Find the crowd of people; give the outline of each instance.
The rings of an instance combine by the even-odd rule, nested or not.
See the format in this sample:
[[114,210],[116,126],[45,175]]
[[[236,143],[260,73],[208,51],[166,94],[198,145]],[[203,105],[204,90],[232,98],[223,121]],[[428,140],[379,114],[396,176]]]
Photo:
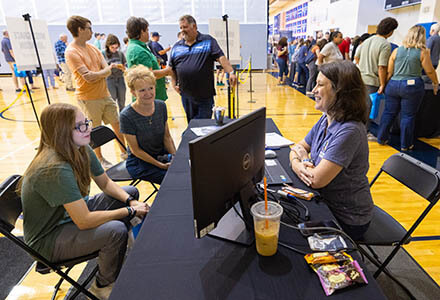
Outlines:
[[[92,128],[103,124],[110,124],[122,144],[128,144],[127,152],[120,144],[121,159],[126,159],[126,169],[133,178],[161,184],[176,152],[176,148],[168,126],[166,76],[171,76],[173,88],[180,94],[188,121],[194,118],[211,118],[215,92],[214,77],[214,61],[218,62],[228,75],[230,84],[235,84],[236,78],[231,65],[214,38],[198,31],[196,21],[191,15],[184,15],[179,20],[179,39],[173,47],[163,48],[159,43],[159,33],[153,32],[150,38],[148,21],[141,17],[130,17],[126,24],[127,37],[125,51],[120,50],[120,41],[114,34],[108,34],[104,42],[105,34],[95,34],[95,43],[89,43],[93,36],[91,20],[81,16],[71,16],[67,21],[67,27],[74,40],[68,44],[66,35],[62,33],[55,45],[56,54],[68,92],[74,90],[77,104],[56,103],[45,107],[41,115],[41,138],[37,153],[22,177],[19,186],[24,212],[24,239],[27,244],[52,262],[78,257],[99,251],[98,262],[99,270],[90,288],[91,292],[101,299],[107,299],[120,270],[125,256],[131,226],[130,219],[136,216],[143,218],[149,211],[149,205],[138,201],[139,193],[135,187],[119,187],[103,171],[113,165],[103,157],[100,147],[93,149],[89,146]],[[91,179],[102,191],[101,195],[89,196]],[[132,96],[132,101],[126,106],[126,85]],[[13,51],[9,49],[6,53],[11,57],[11,69],[13,66]],[[2,43],[7,49],[11,43]],[[166,54],[171,51],[169,61]]]
[[[367,177],[369,152],[368,140],[384,144],[388,142],[391,126],[400,111],[400,148],[402,152],[414,149],[414,132],[415,118],[424,95],[426,82],[432,83],[433,95],[437,94],[439,82],[435,70],[438,64],[440,48],[439,23],[432,25],[430,32],[431,37],[427,41],[424,27],[416,25],[410,28],[401,46],[393,45],[387,41],[398,26],[398,21],[390,17],[384,19],[378,24],[376,34],[366,34],[353,38],[352,56],[350,53],[350,38],[343,39],[343,35],[338,31],[331,32],[328,39],[322,38],[312,47],[313,39],[297,42],[292,57],[295,78],[303,86],[308,74],[303,65],[308,65],[311,74],[308,79],[317,82],[306,86],[315,99],[315,108],[324,114],[303,140],[293,146],[290,155],[291,168],[305,184],[319,190],[344,231],[355,240],[360,240],[367,230],[372,219],[373,203],[371,196]],[[371,94],[385,94],[385,108],[380,120],[377,139],[370,131]],[[279,65],[280,78],[285,71],[283,64]],[[283,47],[278,47],[282,56],[288,55]],[[309,55],[314,56],[313,61],[305,61]]]
[[311,35],[306,39],[293,39],[289,40],[282,36],[273,48],[276,65],[279,70],[278,77],[279,85],[291,85],[297,88],[305,88],[306,95],[314,97],[312,90],[316,83],[316,79],[320,66],[332,62],[352,61],[358,67],[367,90],[366,101],[370,113],[372,103],[369,95],[376,93],[385,95],[387,101],[378,132],[378,138],[369,131],[369,118],[367,121],[368,139],[383,144],[387,144],[390,129],[397,115],[401,112],[400,126],[402,131],[401,136],[401,150],[406,151],[414,148],[413,141],[415,117],[424,94],[424,83],[432,83],[434,94],[438,91],[438,80],[435,70],[438,66],[440,51],[440,24],[436,23],[431,26],[428,40],[425,39],[425,28],[418,25],[411,27],[401,46],[392,43],[387,40],[398,26],[398,22],[393,18],[389,17],[382,20],[377,26],[377,31],[373,34],[366,33],[352,37],[344,37],[342,33],[336,30],[325,34],[318,32],[316,39]]
[[[71,16],[67,22],[67,28],[74,38],[69,44],[64,33],[54,45],[57,59],[67,91],[75,91],[77,106],[59,103],[46,106],[41,115],[41,137],[38,152],[21,179],[20,186],[24,215],[24,237],[27,244],[53,262],[99,251],[99,270],[90,290],[101,299],[107,299],[121,268],[127,248],[128,233],[131,228],[129,220],[135,216],[144,217],[149,211],[149,205],[138,201],[139,193],[135,187],[119,187],[103,171],[113,165],[103,157],[100,147],[93,150],[89,146],[92,127],[109,123],[121,142],[128,145],[127,151],[120,145],[121,159],[126,159],[127,170],[132,177],[161,184],[176,152],[176,148],[169,129],[166,101],[168,97],[165,78],[169,75],[171,86],[180,94],[187,121],[196,118],[211,118],[215,95],[214,62],[218,62],[232,86],[238,78],[214,37],[199,32],[196,21],[191,15],[184,15],[179,20],[178,41],[171,47],[164,48],[159,42],[160,34],[154,31],[150,36],[148,20],[141,17],[130,17],[126,24],[127,37],[123,39],[123,50],[117,35],[93,33],[91,20],[81,16]],[[438,66],[440,49],[439,24],[432,25],[429,41],[425,41],[425,29],[417,25],[411,27],[401,46],[393,46],[387,40],[398,26],[397,19],[385,18],[378,24],[376,33],[348,38],[338,31],[298,40],[280,39],[274,48],[275,60],[279,68],[279,85],[293,83],[304,88],[316,101],[315,108],[324,114],[301,142],[293,146],[290,155],[291,168],[306,185],[319,190],[345,232],[358,241],[368,229],[372,216],[373,203],[366,174],[368,170],[368,140],[377,139],[368,130],[372,93],[386,94],[385,108],[378,131],[377,143],[387,144],[390,127],[397,115],[401,111],[401,151],[409,151],[413,148],[415,115],[425,92],[424,83],[429,79],[433,86],[433,93],[437,95],[438,79],[434,69]],[[5,30],[1,49],[14,72],[14,55]],[[91,179],[102,191],[101,195],[89,196]],[[127,106],[125,97],[127,87],[133,97]],[[20,90],[17,79],[13,77],[16,90]],[[219,70],[216,84],[222,81]]]

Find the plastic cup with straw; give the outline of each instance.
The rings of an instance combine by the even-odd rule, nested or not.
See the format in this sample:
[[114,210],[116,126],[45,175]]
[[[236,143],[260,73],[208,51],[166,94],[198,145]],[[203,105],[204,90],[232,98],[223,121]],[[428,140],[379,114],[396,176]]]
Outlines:
[[273,256],[277,251],[278,240],[280,224],[280,219],[283,212],[282,206],[273,201],[268,201],[267,196],[267,179],[264,177],[264,201],[260,201],[254,204],[251,208],[251,212],[253,216],[257,252],[263,256]]

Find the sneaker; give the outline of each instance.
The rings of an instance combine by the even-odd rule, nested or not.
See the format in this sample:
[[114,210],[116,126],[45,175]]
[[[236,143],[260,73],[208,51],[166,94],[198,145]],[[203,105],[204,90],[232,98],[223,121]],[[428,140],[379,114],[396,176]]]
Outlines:
[[377,137],[376,137],[371,133],[367,133],[367,137],[368,141],[377,141]]
[[125,153],[121,153],[120,156],[121,159],[124,160],[128,159],[128,153],[124,152]]
[[108,169],[112,167],[114,165],[108,161],[103,157],[100,159],[99,160],[101,164],[104,169]]
[[19,88],[14,91],[16,92],[21,92],[21,88],[20,90]]
[[410,151],[414,149],[414,145],[409,146],[411,147],[405,148],[401,148],[401,152],[405,152]]
[[73,91],[71,92],[75,91],[75,88],[66,88],[66,91]]
[[104,287],[99,288],[96,283],[96,280],[94,280],[94,281],[88,290],[91,293],[101,300],[107,300],[109,297],[111,293],[114,283],[108,285]]

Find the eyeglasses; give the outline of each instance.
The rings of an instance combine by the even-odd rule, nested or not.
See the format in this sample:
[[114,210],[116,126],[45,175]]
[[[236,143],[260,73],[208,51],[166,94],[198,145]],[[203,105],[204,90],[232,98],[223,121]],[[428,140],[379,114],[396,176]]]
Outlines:
[[80,123],[76,125],[77,126],[73,128],[81,133],[84,133],[88,131],[89,127],[91,128],[92,126],[92,120],[85,119],[85,121],[84,123]]

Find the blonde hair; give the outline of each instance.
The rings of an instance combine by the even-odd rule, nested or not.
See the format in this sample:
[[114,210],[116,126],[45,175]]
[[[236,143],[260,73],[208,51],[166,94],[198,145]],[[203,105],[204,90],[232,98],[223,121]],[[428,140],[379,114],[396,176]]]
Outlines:
[[426,49],[426,38],[425,31],[424,27],[423,27],[419,25],[413,25],[409,30],[405,38],[402,43],[405,48],[411,48]]
[[125,71],[124,76],[127,86],[132,90],[134,90],[134,86],[136,81],[139,80],[145,80],[150,79],[154,86],[156,83],[156,79],[153,73],[150,69],[143,65],[137,65],[132,67]]
[[73,173],[82,196],[88,195],[91,179],[90,160],[86,146],[77,147],[74,142],[72,135],[75,125],[76,114],[80,110],[76,107],[66,103],[56,103],[45,107],[41,114],[41,133],[40,142],[37,153],[35,157],[25,172],[19,183],[19,190],[23,181],[24,177],[32,178],[34,175],[39,176],[50,176],[51,180],[57,180],[57,166],[67,163],[71,166]]
[[435,34],[438,34],[440,30],[440,24],[438,23],[433,24],[430,28],[430,31],[433,32],[433,36]]

